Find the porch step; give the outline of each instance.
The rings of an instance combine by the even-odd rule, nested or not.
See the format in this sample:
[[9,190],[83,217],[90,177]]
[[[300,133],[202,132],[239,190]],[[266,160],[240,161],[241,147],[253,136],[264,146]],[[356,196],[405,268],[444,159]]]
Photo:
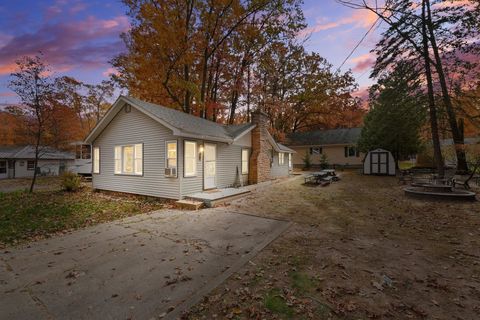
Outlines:
[[189,199],[182,199],[184,200],[179,200],[175,202],[177,208],[187,210],[197,210],[201,208],[204,204],[202,201],[200,201]]
[[220,192],[214,195],[210,194],[201,195],[199,194],[197,195],[187,196],[186,199],[192,201],[201,201],[206,207],[211,208],[216,207],[242,197],[251,192],[248,190],[236,191],[238,192],[231,194],[223,194]]

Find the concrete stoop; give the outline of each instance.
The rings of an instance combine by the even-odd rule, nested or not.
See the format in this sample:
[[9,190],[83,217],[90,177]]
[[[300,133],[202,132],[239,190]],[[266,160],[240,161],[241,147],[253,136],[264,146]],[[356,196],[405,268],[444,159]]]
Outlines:
[[201,209],[204,205],[204,202],[190,199],[182,199],[184,200],[179,200],[175,202],[177,208],[184,210],[197,210]]

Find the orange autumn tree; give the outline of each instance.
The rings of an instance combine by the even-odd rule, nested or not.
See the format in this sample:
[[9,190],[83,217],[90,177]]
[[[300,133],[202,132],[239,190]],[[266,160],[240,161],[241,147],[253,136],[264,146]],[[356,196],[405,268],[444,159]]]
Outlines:
[[[120,72],[113,78],[133,96],[222,123],[236,123],[249,120],[250,111],[256,108],[262,108],[270,114],[272,132],[286,132],[319,128],[359,125],[363,114],[351,92],[357,88],[350,73],[339,74],[333,70],[326,60],[315,54],[307,54],[297,35],[306,27],[300,0],[223,0],[215,1],[199,0],[167,1],[123,0],[129,9],[131,29],[122,36],[128,51],[113,58],[112,64]],[[282,92],[277,90],[277,85],[282,85]],[[285,81],[278,78],[283,73]],[[289,68],[285,69],[284,61]]]

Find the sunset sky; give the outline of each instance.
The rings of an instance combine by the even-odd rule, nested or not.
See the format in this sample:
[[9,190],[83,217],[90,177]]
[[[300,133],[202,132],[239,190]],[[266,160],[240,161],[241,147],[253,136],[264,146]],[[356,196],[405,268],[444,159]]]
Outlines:
[[[16,59],[24,55],[32,55],[41,50],[45,55],[46,60],[52,67],[55,76],[68,75],[90,83],[95,83],[107,78],[112,71],[108,61],[115,55],[124,50],[124,46],[118,34],[129,29],[129,21],[125,14],[126,9],[120,0],[3,0],[0,5],[0,46],[0,104],[9,104],[17,101],[15,94],[8,89],[9,74],[14,70]],[[306,46],[308,50],[317,52],[329,60],[337,68],[374,22],[376,18],[362,11],[356,11],[342,6],[333,0],[305,0],[304,11],[309,26],[303,35],[309,36]],[[344,66],[342,70],[352,69],[363,91],[371,82],[368,71],[373,61],[368,51],[373,47],[378,36],[378,30],[369,35]]]

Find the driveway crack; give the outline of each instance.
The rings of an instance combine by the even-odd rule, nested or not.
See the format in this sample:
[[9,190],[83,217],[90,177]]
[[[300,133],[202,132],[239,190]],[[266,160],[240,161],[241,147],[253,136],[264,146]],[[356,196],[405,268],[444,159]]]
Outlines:
[[22,292],[26,292],[30,298],[34,301],[35,305],[46,315],[47,319],[52,320],[56,319],[55,318],[54,315],[50,312],[44,302],[38,297],[33,293],[30,287],[26,287],[24,291]]

